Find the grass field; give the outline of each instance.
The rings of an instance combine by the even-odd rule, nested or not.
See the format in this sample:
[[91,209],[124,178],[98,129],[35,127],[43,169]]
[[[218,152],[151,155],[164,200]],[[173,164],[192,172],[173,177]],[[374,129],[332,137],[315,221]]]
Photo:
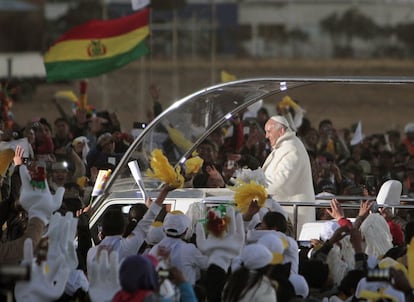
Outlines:
[[[225,70],[233,74],[239,79],[262,77],[308,76],[317,77],[342,76],[373,76],[377,77],[400,76],[414,76],[414,61],[373,60],[362,61],[348,60],[336,60],[322,61],[308,60],[217,60],[212,68],[211,61],[205,60],[179,62],[175,65],[170,62],[160,61],[137,61],[121,69],[108,74],[105,78],[101,77],[89,79],[89,87],[88,102],[92,104],[99,110],[115,111],[119,116],[123,130],[128,131],[132,126],[133,121],[146,121],[146,111],[151,108],[151,98],[148,91],[150,83],[155,82],[161,87],[161,102],[165,109],[176,100],[193,92],[220,82],[220,71]],[[287,92],[307,110],[307,116],[315,126],[324,118],[330,118],[337,128],[343,128],[362,120],[364,133],[366,134],[393,129],[402,130],[406,122],[414,122],[414,84],[405,86],[374,85],[327,85],[319,84]],[[17,121],[22,124],[34,117],[45,117],[52,122],[59,114],[52,102],[53,95],[60,90],[73,90],[77,95],[78,89],[77,81],[63,84],[40,84],[31,98],[15,103],[12,109]],[[275,96],[265,102],[272,112],[276,103],[281,100],[281,96]],[[59,102],[69,113],[71,108],[70,102],[63,100]]]

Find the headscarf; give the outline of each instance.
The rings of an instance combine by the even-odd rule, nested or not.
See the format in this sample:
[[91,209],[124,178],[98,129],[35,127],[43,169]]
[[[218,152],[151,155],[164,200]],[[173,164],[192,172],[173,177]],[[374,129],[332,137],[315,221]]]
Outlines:
[[135,255],[126,258],[122,263],[120,269],[119,273],[121,286],[124,291],[132,293],[141,290],[149,290],[153,291],[158,289],[158,281],[156,272],[154,266],[148,257],[140,255]]
[[365,253],[369,255],[373,255],[378,257],[384,255],[392,246],[392,236],[388,225],[384,217],[376,213],[372,213],[364,220],[360,227],[361,233],[365,240],[366,246]]

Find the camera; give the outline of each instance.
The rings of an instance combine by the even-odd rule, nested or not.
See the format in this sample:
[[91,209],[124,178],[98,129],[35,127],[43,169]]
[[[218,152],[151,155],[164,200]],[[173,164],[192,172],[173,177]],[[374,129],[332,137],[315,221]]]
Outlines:
[[134,139],[138,137],[143,131],[147,126],[147,124],[143,122],[134,122],[133,125],[131,132],[131,134],[134,138]]
[[375,178],[373,175],[366,175],[364,178],[364,182],[367,189],[370,195],[371,194],[376,194],[376,188],[377,186]]
[[366,279],[368,281],[377,281],[388,282],[391,280],[390,269],[373,269],[368,271]]
[[133,128],[136,129],[145,129],[147,125],[146,123],[140,122],[134,122],[133,124]]

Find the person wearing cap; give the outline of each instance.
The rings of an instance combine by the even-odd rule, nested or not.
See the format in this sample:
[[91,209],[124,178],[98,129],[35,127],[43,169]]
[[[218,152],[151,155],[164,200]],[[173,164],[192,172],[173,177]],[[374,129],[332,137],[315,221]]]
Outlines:
[[172,188],[166,184],[162,189],[157,198],[150,206],[143,217],[138,223],[129,236],[125,238],[121,235],[124,233],[125,227],[124,217],[122,211],[118,208],[108,210],[103,216],[102,227],[102,232],[105,237],[103,239],[99,244],[89,249],[87,256],[87,264],[89,265],[97,260],[97,254],[99,249],[106,247],[118,253],[119,262],[121,263],[128,256],[137,254],[139,249],[143,244],[151,225],[161,210],[161,207],[168,193]]
[[91,172],[91,168],[95,167],[95,168],[99,170],[114,169],[119,162],[123,154],[115,153],[115,141],[112,134],[109,132],[107,132],[102,134],[98,137],[96,146],[89,151],[86,158],[87,164],[87,168],[86,175],[89,176]]
[[231,274],[224,288],[222,299],[223,302],[234,301],[247,301],[276,302],[277,298],[276,290],[272,282],[267,275],[273,256],[270,250],[262,244],[254,243],[245,246],[240,256],[241,262],[240,267]]
[[[192,243],[186,243],[183,239],[191,223],[190,218],[180,211],[175,211],[167,214],[163,223],[163,227],[166,237],[163,239],[150,250],[149,254],[155,256],[162,262],[167,263],[172,266],[176,267],[181,270],[189,282],[194,286],[196,282],[200,277],[200,270],[204,270],[207,269],[208,263],[208,257],[202,254],[200,250]],[[164,267],[164,269],[168,269],[170,267]]]
[[286,218],[284,214],[280,212],[272,211],[268,211],[262,218],[260,223],[255,230],[249,230],[246,235],[246,241],[251,243],[254,242],[260,242],[264,236],[268,236],[270,234],[277,236],[281,240],[283,244],[283,250],[282,257],[283,263],[291,262],[291,273],[298,273],[299,257],[298,252],[298,245],[295,239],[291,237],[286,234],[288,227]]
[[145,245],[142,254],[149,254],[150,250],[163,239],[166,237],[165,232],[164,234],[163,223],[160,221],[154,221],[151,225],[147,235],[145,239]]
[[[266,137],[270,142],[272,151],[266,159],[263,165],[263,169],[268,183],[267,191],[275,200],[280,201],[313,202],[315,198],[310,160],[307,152],[302,142],[290,128],[287,120],[282,116],[272,116],[266,123],[265,127]],[[306,222],[310,222],[315,220],[315,212],[313,208],[300,207],[298,211],[297,232],[300,231],[302,225]],[[294,208],[290,207],[288,209],[290,219],[293,219],[292,213]]]
[[64,187],[65,183],[69,180],[69,174],[68,163],[64,161],[65,162],[55,162],[52,164],[50,177],[48,181],[51,192],[55,192],[58,187]]

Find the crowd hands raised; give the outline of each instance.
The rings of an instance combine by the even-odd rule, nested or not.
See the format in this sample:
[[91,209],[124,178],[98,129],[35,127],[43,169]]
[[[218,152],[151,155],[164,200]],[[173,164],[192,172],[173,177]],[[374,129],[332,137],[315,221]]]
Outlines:
[[[326,220],[319,237],[314,239],[306,246],[302,246],[290,235],[288,217],[276,201],[268,199],[263,207],[253,200],[245,213],[232,206],[208,209],[196,204],[186,213],[173,212],[165,214],[162,210],[163,201],[173,188],[167,184],[163,186],[157,199],[132,208],[127,223],[120,209],[108,210],[103,216],[100,243],[93,247],[88,223],[89,195],[99,170],[114,168],[132,139],[131,135],[123,133],[115,115],[105,112],[93,118],[87,117],[88,113],[78,110],[71,118],[65,115],[55,120],[55,133],[45,119],[39,119],[22,129],[5,129],[2,138],[6,142],[26,135],[29,142],[28,151],[18,145],[10,168],[2,176],[0,215],[3,228],[0,249],[0,264],[28,266],[30,271],[30,280],[1,284],[3,291],[13,289],[16,301],[383,301],[410,301],[414,299],[408,271],[413,269],[409,255],[409,245],[414,234],[414,223],[406,210],[398,220],[387,208],[374,210],[372,200],[362,201],[355,221],[347,218],[339,200],[332,199],[330,209],[319,211],[318,218]],[[321,121],[317,130],[305,118],[295,130],[307,149],[312,165],[315,193],[339,195],[377,195],[382,184],[391,179],[401,181],[404,193],[409,195],[414,189],[410,180],[414,177],[414,149],[411,144],[414,127],[407,124],[404,141],[394,132],[368,137],[356,144],[351,144],[351,131],[336,132],[330,120]],[[232,184],[239,168],[258,169],[269,154],[269,146],[265,139],[264,124],[270,118],[263,107],[254,119],[244,119],[242,113],[232,119],[232,135],[228,138],[220,128],[198,147],[198,154],[204,161],[201,171],[190,180],[193,187],[224,187]],[[380,268],[389,275],[374,276],[374,268]]]
[[[187,214],[178,211],[168,212],[162,220],[160,216],[164,199],[173,188],[165,184],[155,202],[148,200],[149,207],[141,217],[136,216],[135,227],[126,234],[125,222],[121,209],[111,209],[104,214],[102,225],[103,238],[99,244],[82,253],[81,237],[76,245],[77,221],[69,211],[63,216],[54,210],[61,204],[63,193],[61,189],[52,195],[47,184],[44,188],[33,187],[28,169],[23,165],[19,168],[22,187],[20,199],[23,208],[27,210],[30,222],[38,222],[41,226],[48,225],[46,235],[42,238],[25,234],[21,239],[3,243],[0,249],[3,258],[22,249],[20,265],[30,267],[30,281],[17,281],[14,290],[16,301],[384,301],[389,298],[393,301],[410,301],[414,299],[408,271],[412,266],[409,244],[414,233],[414,221],[406,225],[403,244],[395,245],[389,226],[382,215],[372,212],[373,201],[365,201],[361,203],[357,218],[354,222],[346,218],[340,203],[334,198],[326,211],[333,219],[325,221],[319,237],[312,240],[309,246],[299,246],[296,240],[288,234],[288,223],[286,214],[276,201],[268,199],[265,206],[259,206],[257,201],[252,201],[245,213],[230,205],[202,209],[203,204],[194,204]],[[39,244],[34,248],[34,241],[47,241],[46,246]],[[375,268],[380,268],[379,274],[375,274]],[[8,245],[14,245],[14,249],[8,249]],[[86,263],[86,267],[81,267],[81,262]]]

